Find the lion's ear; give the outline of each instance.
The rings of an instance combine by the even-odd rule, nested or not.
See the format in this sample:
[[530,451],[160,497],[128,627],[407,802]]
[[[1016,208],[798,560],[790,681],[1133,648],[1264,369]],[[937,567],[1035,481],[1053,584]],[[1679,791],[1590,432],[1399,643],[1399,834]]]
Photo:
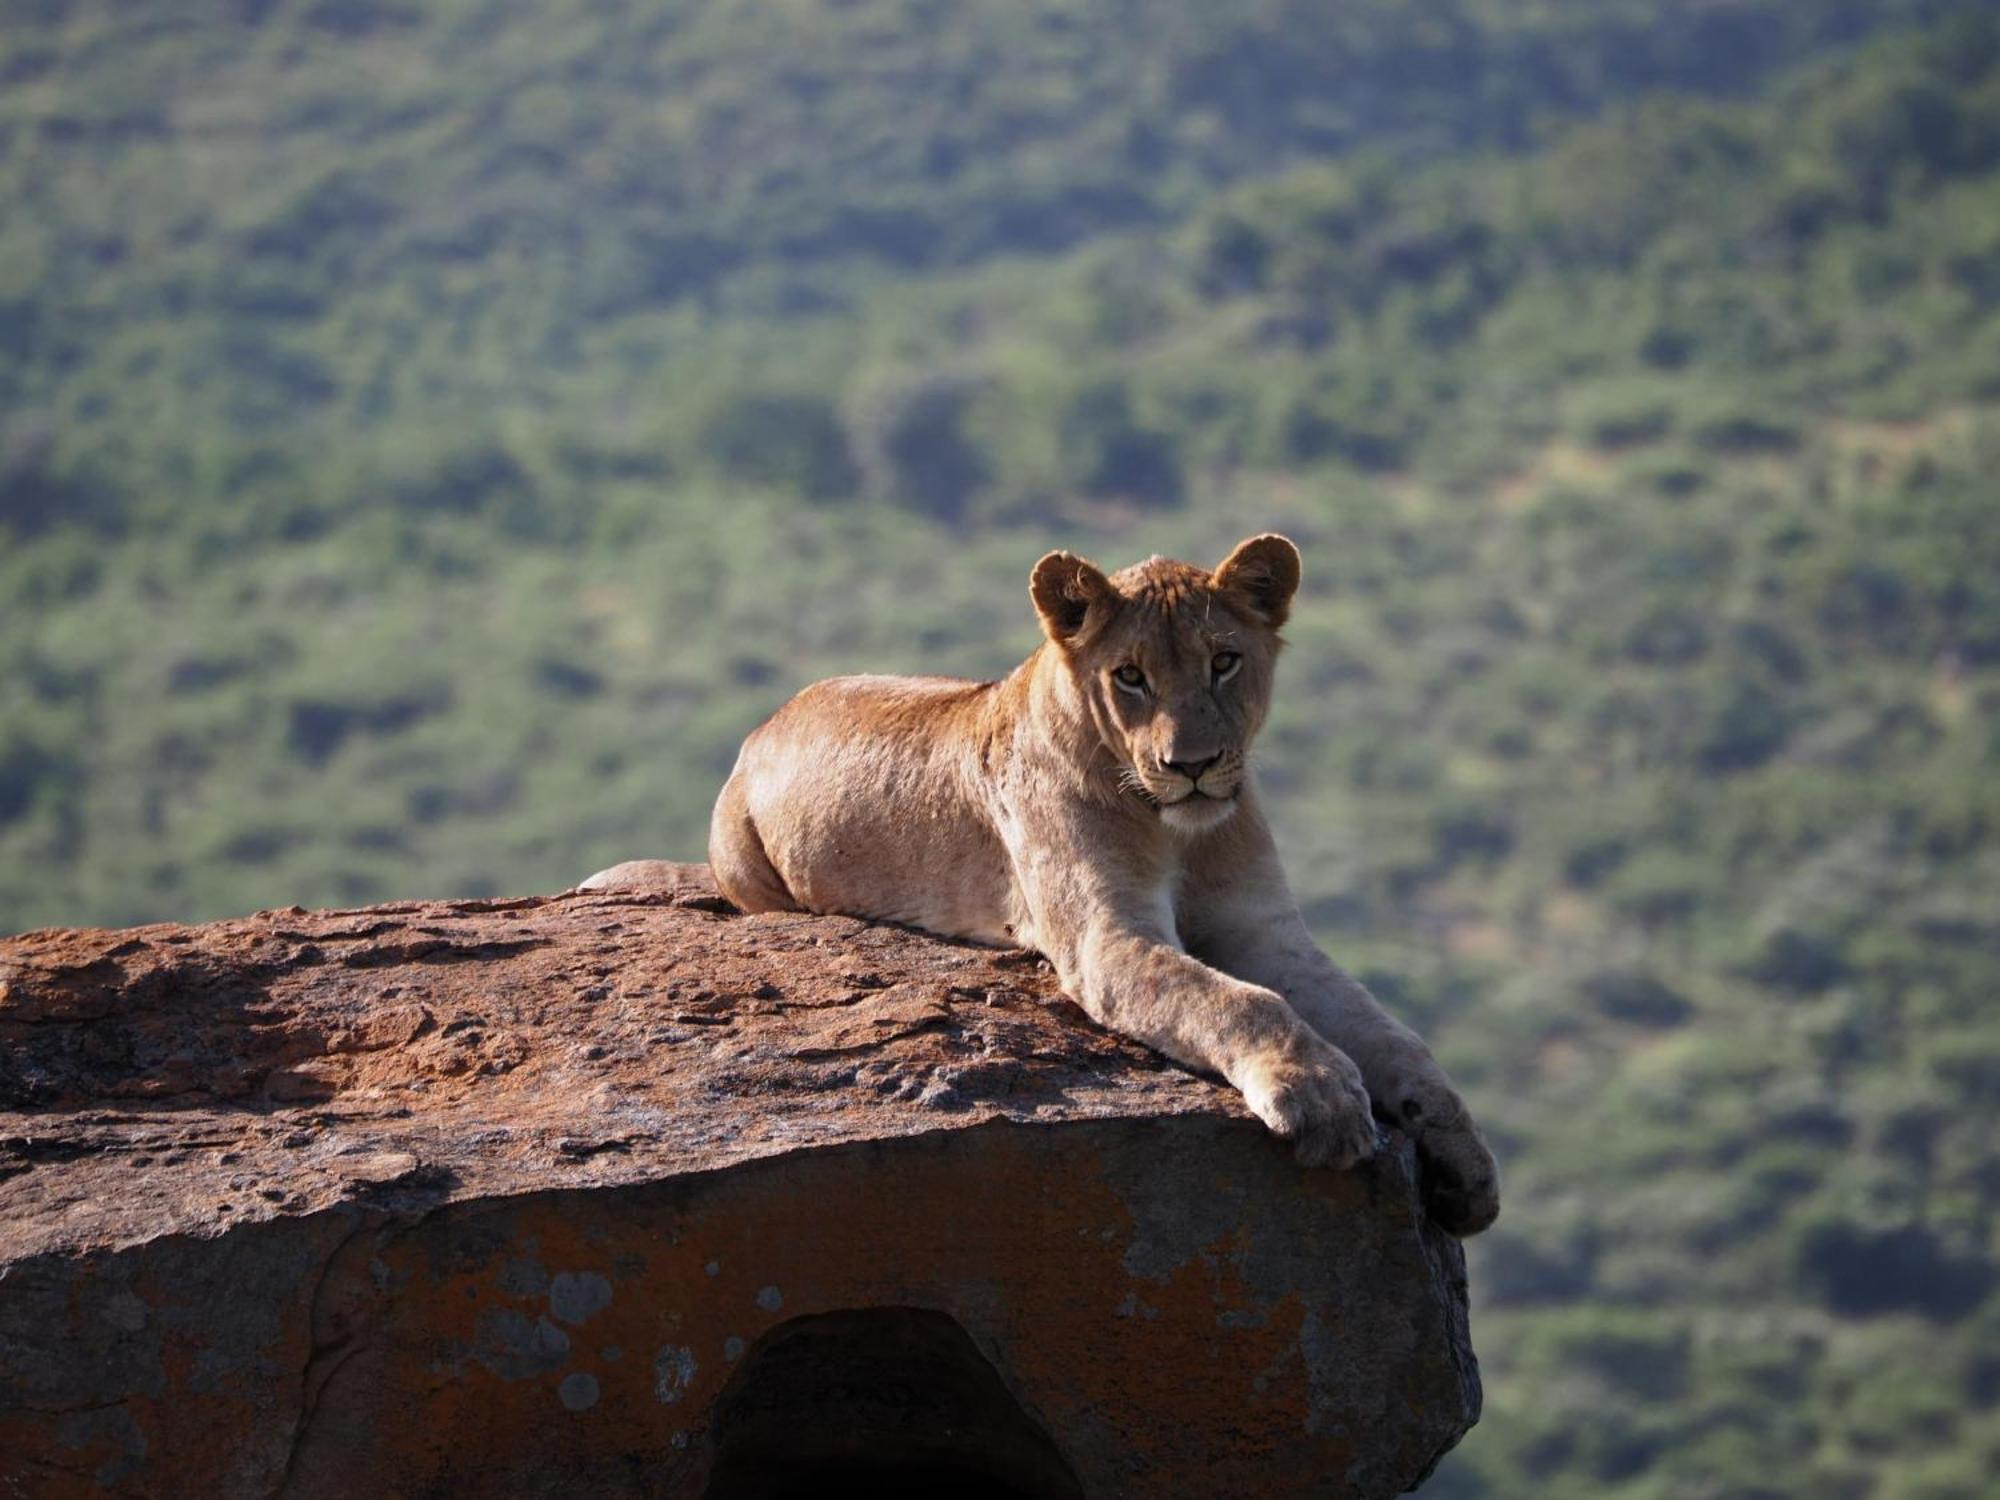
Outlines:
[[1094,608],[1106,605],[1115,600],[1115,592],[1103,572],[1090,562],[1067,551],[1054,551],[1041,558],[1031,572],[1030,593],[1047,635],[1060,646],[1072,642],[1084,628]]
[[1243,595],[1274,630],[1285,623],[1302,574],[1299,550],[1288,538],[1277,534],[1262,534],[1241,542],[1213,572],[1214,586]]

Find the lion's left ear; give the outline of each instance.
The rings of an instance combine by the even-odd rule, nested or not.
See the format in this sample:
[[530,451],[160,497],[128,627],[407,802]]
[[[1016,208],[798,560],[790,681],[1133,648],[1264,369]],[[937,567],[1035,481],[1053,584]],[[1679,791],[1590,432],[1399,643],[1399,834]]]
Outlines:
[[1212,578],[1216,587],[1243,595],[1274,629],[1281,627],[1288,617],[1290,604],[1301,579],[1301,559],[1298,549],[1288,538],[1277,534],[1262,534],[1240,543],[1215,570]]

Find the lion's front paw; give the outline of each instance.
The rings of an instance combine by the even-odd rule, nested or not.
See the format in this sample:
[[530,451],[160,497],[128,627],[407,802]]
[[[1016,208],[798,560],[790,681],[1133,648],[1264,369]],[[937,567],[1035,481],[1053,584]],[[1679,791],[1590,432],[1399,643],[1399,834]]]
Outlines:
[[1277,1136],[1294,1142],[1298,1160],[1305,1165],[1347,1167],[1372,1155],[1378,1139],[1369,1099],[1358,1068],[1345,1054],[1314,1036],[1253,1059],[1236,1080],[1248,1106]]
[[1494,1158],[1461,1106],[1457,1119],[1447,1125],[1434,1125],[1416,1134],[1425,1206],[1433,1221],[1455,1236],[1464,1237],[1484,1231],[1496,1220],[1499,1210],[1499,1175]]
[[1477,1135],[1469,1129],[1461,1132],[1428,1136],[1419,1142],[1425,1204],[1433,1220],[1448,1232],[1462,1238],[1489,1228],[1499,1213],[1498,1171],[1492,1156]]

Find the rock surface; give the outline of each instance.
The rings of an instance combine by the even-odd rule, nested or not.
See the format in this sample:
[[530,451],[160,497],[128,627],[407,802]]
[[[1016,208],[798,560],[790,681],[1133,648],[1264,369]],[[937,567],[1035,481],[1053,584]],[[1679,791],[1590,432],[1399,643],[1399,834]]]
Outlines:
[[1062,998],[1039,960],[839,918],[735,915],[696,866],[659,867],[640,886],[525,900],[411,903],[344,912],[279,911],[205,926],[39,932],[0,942],[0,1496],[433,1494],[752,1495],[782,1490],[788,1460],[877,1483],[987,1484],[986,1494],[1389,1496],[1413,1485],[1478,1416],[1459,1247],[1423,1219],[1406,1142],[1352,1173],[1305,1172],[1220,1088],[1098,1029]]

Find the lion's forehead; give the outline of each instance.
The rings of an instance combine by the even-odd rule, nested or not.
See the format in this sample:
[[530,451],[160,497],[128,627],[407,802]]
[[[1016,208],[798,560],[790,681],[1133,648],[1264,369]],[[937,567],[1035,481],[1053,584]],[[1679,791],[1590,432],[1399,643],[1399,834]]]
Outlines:
[[1190,565],[1156,557],[1123,570],[1111,579],[1119,596],[1128,639],[1176,644],[1200,652],[1209,641],[1236,634],[1240,622],[1208,572]]
[[1143,659],[1150,672],[1182,670],[1206,674],[1212,653],[1228,644],[1241,644],[1245,634],[1234,612],[1219,606],[1212,590],[1190,595],[1173,605],[1128,609],[1112,639],[1115,651]]
[[1188,564],[1155,556],[1120,571],[1111,578],[1112,585],[1127,602],[1170,615],[1207,607],[1215,594],[1210,572]]

